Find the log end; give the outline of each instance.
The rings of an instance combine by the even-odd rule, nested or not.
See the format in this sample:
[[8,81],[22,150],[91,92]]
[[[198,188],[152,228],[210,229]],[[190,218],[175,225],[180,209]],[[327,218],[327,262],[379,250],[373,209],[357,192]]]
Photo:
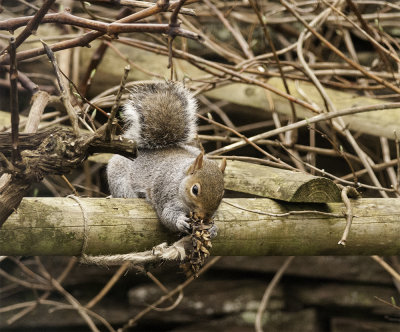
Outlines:
[[299,186],[292,196],[289,202],[315,203],[322,203],[341,202],[341,194],[339,189],[336,184],[332,181],[326,178],[320,177],[315,177],[315,178],[302,184],[303,185]]

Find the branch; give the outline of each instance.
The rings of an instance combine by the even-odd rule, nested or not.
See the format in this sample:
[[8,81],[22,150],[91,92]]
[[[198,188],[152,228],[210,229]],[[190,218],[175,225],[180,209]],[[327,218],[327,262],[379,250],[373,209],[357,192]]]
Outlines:
[[[182,29],[178,26],[171,26],[168,24],[145,24],[141,23],[133,24],[126,24],[126,23],[139,20],[165,10],[163,6],[157,4],[152,7],[126,17],[110,24],[82,18],[71,14],[67,12],[52,14],[46,14],[41,23],[57,23],[73,25],[94,30],[76,38],[54,44],[49,47],[54,52],[78,46],[86,46],[92,41],[100,37],[105,34],[116,34],[125,32],[142,32],[165,33],[171,36],[181,36],[197,40],[202,40],[199,35],[187,30]],[[17,28],[26,24],[33,18],[31,17],[17,18],[11,19],[0,22],[0,30],[9,30]],[[17,59],[20,61],[44,54],[44,50],[41,48],[30,50],[22,51],[17,54]],[[8,64],[10,60],[8,55],[0,56],[0,64]]]
[[[50,14],[46,15],[42,21],[42,23],[57,23],[81,27],[90,29],[111,35],[120,33],[137,32],[168,33],[184,36],[193,39],[201,39],[198,35],[190,31],[176,27],[171,30],[168,24],[138,23],[107,23],[83,18],[73,15],[66,11],[60,13]],[[20,18],[6,20],[0,23],[0,30],[8,30],[25,25],[32,17],[22,17]]]
[[[22,44],[30,35],[36,31],[43,18],[55,1],[56,0],[46,0],[42,7],[41,7],[35,15],[30,17],[28,22],[26,22],[26,27],[18,36],[15,41],[15,46],[16,48]],[[5,48],[0,54],[3,54],[7,51],[9,51],[9,48]],[[6,30],[12,31],[16,29],[15,28],[10,27]],[[4,22],[3,20],[0,25]],[[4,21],[8,21],[10,20],[6,20]]]
[[[397,218],[400,213],[400,201],[396,199],[358,199],[351,202],[354,214],[351,237],[345,248],[337,244],[343,232],[346,222],[343,213],[344,205],[340,203],[317,204],[287,203],[262,198],[261,199],[225,199],[229,204],[222,203],[216,215],[215,221],[220,233],[213,241],[212,255],[241,255],[245,256],[264,255],[400,255],[400,243],[397,238],[400,233],[400,223]],[[110,255],[146,251],[165,241],[175,242],[178,237],[164,228],[158,220],[154,211],[144,199],[122,199],[80,198],[81,206],[72,198],[24,198],[17,211],[11,215],[0,231],[0,255],[81,255],[85,225],[82,208],[85,212],[87,225],[86,230],[87,240],[86,255]],[[255,213],[255,211],[265,211],[275,215]],[[309,210],[306,214],[295,212]],[[232,203],[245,209],[233,207]]]
[[[5,170],[12,174],[12,178],[7,179],[5,183],[0,183],[0,227],[8,217],[18,206],[22,198],[32,183],[41,181],[43,177],[49,174],[63,174],[68,173],[71,169],[80,165],[90,154],[94,153],[107,152],[118,153],[132,159],[136,156],[136,145],[133,141],[117,138],[108,142],[104,142],[102,138],[106,127],[102,126],[96,133],[88,135],[77,136],[69,129],[56,128],[42,133],[26,135],[20,135],[25,138],[25,149],[21,153],[21,160],[18,164],[18,169]],[[9,145],[10,133],[0,134],[0,149],[5,155],[10,154]]]
[[9,50],[11,62],[10,69],[10,107],[11,113],[12,135],[12,158],[13,164],[21,159],[20,153],[18,145],[19,119],[18,94],[18,90],[17,86],[18,80],[18,74],[16,56],[16,50],[15,39],[11,37],[9,45]]

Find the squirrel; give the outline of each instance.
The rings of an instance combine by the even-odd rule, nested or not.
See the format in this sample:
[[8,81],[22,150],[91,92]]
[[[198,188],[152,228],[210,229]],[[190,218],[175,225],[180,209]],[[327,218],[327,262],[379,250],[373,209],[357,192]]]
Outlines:
[[[201,219],[210,219],[216,211],[222,199],[224,192],[224,185],[223,176],[226,165],[225,158],[219,166],[215,161],[207,159],[204,155],[204,151],[192,145],[197,135],[197,125],[196,120],[197,102],[190,93],[181,83],[171,81],[138,84],[130,92],[130,96],[122,111],[122,117],[126,124],[125,132],[123,136],[137,141],[138,157],[132,160],[118,155],[113,156],[110,160],[107,167],[107,175],[109,187],[112,197],[132,198],[137,197],[146,198],[153,206],[161,223],[174,232],[191,233],[190,218],[191,214]],[[217,235],[217,228],[214,224],[209,232],[212,239]]]

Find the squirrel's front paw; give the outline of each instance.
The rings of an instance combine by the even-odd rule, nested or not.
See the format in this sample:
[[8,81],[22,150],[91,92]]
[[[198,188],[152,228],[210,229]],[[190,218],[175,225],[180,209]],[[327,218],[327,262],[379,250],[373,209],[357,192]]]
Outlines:
[[212,239],[216,237],[218,232],[218,228],[214,223],[213,226],[209,229],[210,239]]
[[190,218],[189,218],[184,215],[180,216],[179,216],[176,222],[176,226],[179,231],[183,233],[190,234],[191,232],[191,225],[189,224],[190,220]]

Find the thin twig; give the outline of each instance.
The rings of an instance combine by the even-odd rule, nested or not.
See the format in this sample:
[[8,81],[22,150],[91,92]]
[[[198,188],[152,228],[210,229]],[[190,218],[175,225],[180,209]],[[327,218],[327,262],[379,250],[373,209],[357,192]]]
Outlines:
[[[172,14],[170,18],[169,25],[170,28],[174,29],[179,28],[180,24],[178,21],[178,14],[181,8],[187,0],[179,0],[179,1]],[[175,35],[169,33],[168,36],[168,63],[167,68],[170,68],[171,75],[170,78],[172,81],[173,77],[173,73],[174,71],[172,58],[173,58],[172,46],[175,36]]]
[[127,270],[130,266],[130,262],[124,262],[114,274],[112,277],[97,295],[92,299],[85,305],[85,308],[90,309],[98,303],[111,289],[115,284]]
[[[46,0],[43,5],[37,12],[30,20],[27,24],[23,31],[19,34],[15,40],[15,48],[16,48],[22,44],[31,34],[35,33],[37,29],[43,18],[46,14],[55,1],[56,0]],[[7,48],[0,52],[0,56],[1,55],[10,50],[10,47]]]
[[[80,46],[87,46],[92,41],[102,36],[107,32],[99,31],[91,31],[79,37],[57,43],[49,46],[50,49],[54,52],[69,48]],[[113,23],[131,23],[145,18],[167,10],[169,9],[168,1],[164,0],[161,0],[151,7],[140,11],[125,17]],[[32,50],[22,51],[17,54],[17,60],[24,60],[47,53],[43,48],[37,48]],[[0,57],[0,64],[9,64],[9,58],[6,54]]]
[[49,94],[47,92],[43,91],[37,91],[32,97],[32,106],[30,110],[28,118],[25,126],[24,133],[34,133],[36,132],[38,128],[45,108],[49,102],[50,98]]
[[254,210],[245,208],[236,204],[223,200],[223,203],[245,211],[246,211],[262,215],[265,215],[273,217],[285,217],[291,215],[320,215],[333,217],[338,218],[343,218],[343,214],[338,214],[320,211],[313,210],[309,210],[291,211],[284,213],[273,213],[265,212],[258,210]]
[[262,299],[257,311],[257,313],[255,321],[255,329],[257,332],[261,332],[263,331],[262,324],[262,317],[263,313],[266,309],[268,302],[273,290],[274,290],[276,286],[279,282],[283,274],[287,269],[294,258],[294,256],[290,256],[288,257],[287,257],[283,264],[276,273],[271,281],[265,291]]
[[115,129],[114,121],[117,111],[118,110],[120,106],[121,96],[125,89],[125,85],[128,75],[130,71],[130,66],[126,65],[124,69],[124,74],[121,80],[118,92],[117,93],[111,110],[110,115],[108,118],[107,125],[105,132],[105,140],[110,142],[112,134],[113,130],[113,126]]
[[76,298],[67,291],[64,288],[57,280],[53,278],[45,268],[38,257],[34,257],[36,258],[36,262],[40,271],[44,277],[48,279],[49,284],[61,294],[62,294],[69,303],[75,308],[78,313],[84,320],[88,325],[92,332],[100,332],[93,321],[89,316],[85,309]]
[[397,93],[400,93],[400,88],[377,76],[371,73],[363,67],[357,63],[347,57],[346,55],[333,45],[324,37],[307,23],[292,7],[288,2],[284,0],[280,0],[281,4],[285,6],[297,19],[299,21],[315,36],[337,55],[345,61],[351,66],[355,68],[361,72],[366,76],[372,79]]
[[[294,170],[295,169],[278,158],[270,154],[253,142],[245,136],[237,131],[233,129],[215,121],[210,118],[207,118],[199,114],[197,114],[197,118],[198,117],[213,124],[226,130],[230,131],[242,139],[248,144],[255,148],[255,149],[274,161],[278,163],[280,163]],[[213,152],[209,154],[211,155],[215,154]]]
[[79,135],[80,131],[78,123],[78,116],[74,108],[71,103],[67,87],[65,87],[61,72],[57,63],[57,61],[52,50],[46,43],[42,41],[42,43],[47,55],[51,62],[57,79],[58,85],[59,90],[61,94],[61,98],[68,114],[71,122],[72,128],[75,134]]
[[374,255],[370,257],[374,260],[386,270],[396,281],[400,282],[400,274],[395,270],[387,263],[380,257],[376,255]]
[[396,190],[399,190],[400,186],[400,146],[399,139],[397,135],[396,131],[394,131],[395,141],[396,150],[397,168],[397,177]]
[[[166,295],[163,296],[158,300],[153,303],[148,307],[139,313],[133,318],[128,321],[122,328],[118,329],[118,332],[122,332],[127,330],[131,327],[135,325],[137,321],[149,312],[162,303],[174,295],[182,290],[197,278],[195,276],[191,276],[184,282],[171,291]],[[215,264],[221,257],[217,256],[212,259],[202,268],[198,274],[199,277],[202,274]]]
[[[26,315],[31,312],[40,304],[50,296],[51,292],[52,291],[47,291],[43,294],[39,298],[24,309],[17,313],[13,316],[8,319],[7,322],[10,326],[12,324]],[[75,265],[77,261],[76,257],[71,257],[73,258],[70,258],[67,265],[63,271],[56,280],[60,283],[66,278],[72,269]]]
[[[328,120],[338,117],[347,115],[354,114],[376,110],[388,109],[393,108],[400,108],[400,103],[391,103],[387,104],[374,105],[370,106],[354,107],[334,112],[319,114],[310,118],[299,121],[295,123],[260,134],[253,136],[247,139],[252,142],[257,142],[258,140],[268,138],[290,130],[307,126],[310,124]],[[234,143],[212,152],[209,154],[214,155],[229,152],[233,150],[237,149],[246,145],[246,141],[244,141]]]
[[184,297],[184,295],[183,290],[180,290],[177,298],[174,303],[173,303],[169,306],[164,308],[160,308],[150,305],[151,306],[153,310],[160,312],[166,312],[174,310],[182,301]]
[[18,75],[16,55],[16,48],[15,39],[11,37],[9,44],[9,51],[11,64],[10,65],[10,107],[11,113],[12,135],[12,162],[15,163],[21,159],[21,157],[18,144],[19,144],[19,115],[18,94],[18,90],[17,86],[18,80]]
[[384,300],[376,296],[374,296],[374,298],[381,302],[394,308],[398,310],[400,310],[400,306],[398,306],[394,304]]
[[68,179],[65,175],[61,175],[61,177],[63,180],[67,185],[71,191],[72,191],[75,196],[79,196],[79,195],[75,188]]
[[34,283],[23,280],[20,279],[13,276],[6,272],[2,269],[0,269],[0,275],[5,278],[12,282],[27,288],[33,289],[44,290],[48,290],[52,289],[52,287],[44,284]]
[[350,191],[355,190],[354,188],[350,187],[347,186],[342,189],[341,194],[342,199],[344,204],[345,204],[346,208],[345,217],[346,215],[346,226],[342,236],[338,244],[341,245],[345,246],[347,241],[348,234],[349,234],[353,218],[353,214],[352,205],[348,197],[349,190]]
[[216,15],[219,19],[230,32],[237,42],[248,59],[250,59],[254,58],[254,56],[251,51],[248,44],[247,43],[244,39],[242,35],[235,30],[230,23],[221,12],[211,1],[207,0],[203,0],[203,1]]
[[[280,75],[281,76],[284,87],[287,94],[290,94],[289,86],[288,86],[284,71],[283,71],[281,63],[278,55],[276,51],[275,45],[272,39],[265,22],[262,16],[257,0],[250,0],[250,3],[254,10],[263,29],[264,35],[268,43],[271,48],[273,55],[278,67]],[[289,101],[292,113],[292,122],[295,122],[297,118],[296,113],[295,105],[294,105],[293,101]]]

